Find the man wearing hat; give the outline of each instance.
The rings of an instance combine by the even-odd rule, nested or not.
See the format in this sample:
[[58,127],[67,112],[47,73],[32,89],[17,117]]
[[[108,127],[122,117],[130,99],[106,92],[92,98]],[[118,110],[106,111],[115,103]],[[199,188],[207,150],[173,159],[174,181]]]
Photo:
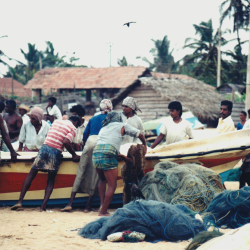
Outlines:
[[23,104],[22,103],[19,107],[19,113],[21,116],[23,121],[23,125],[24,124],[29,121],[30,121],[30,119],[28,115],[27,114],[30,110],[30,109],[27,105]]

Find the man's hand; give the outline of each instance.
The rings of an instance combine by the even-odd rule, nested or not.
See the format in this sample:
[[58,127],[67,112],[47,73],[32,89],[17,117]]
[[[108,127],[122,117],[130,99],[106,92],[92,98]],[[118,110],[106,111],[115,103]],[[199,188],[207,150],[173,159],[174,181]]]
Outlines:
[[11,151],[10,153],[12,162],[14,162],[15,163],[17,159],[17,156],[21,156],[19,154],[14,151]]
[[80,160],[80,156],[79,156],[75,154],[76,155],[72,156],[72,161],[75,162],[79,162]]
[[120,154],[118,154],[118,157],[122,159],[126,162],[132,162],[132,159],[127,157],[127,156]]

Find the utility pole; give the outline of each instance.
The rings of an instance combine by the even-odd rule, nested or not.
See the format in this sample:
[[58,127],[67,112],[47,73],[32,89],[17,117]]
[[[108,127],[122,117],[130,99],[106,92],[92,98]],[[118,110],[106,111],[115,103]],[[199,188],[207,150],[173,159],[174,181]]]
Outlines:
[[[250,22],[249,24],[249,50],[248,55],[247,70],[246,86],[246,94],[245,107],[246,111],[250,109]],[[249,19],[250,17],[250,12],[249,14]]]
[[220,26],[218,30],[219,40],[219,42],[217,52],[217,87],[220,87],[221,83],[220,85],[221,75],[221,23]]
[[110,68],[111,66],[111,53],[112,45],[114,45],[110,42],[106,44],[108,44],[109,45],[110,49],[109,54],[110,52]]

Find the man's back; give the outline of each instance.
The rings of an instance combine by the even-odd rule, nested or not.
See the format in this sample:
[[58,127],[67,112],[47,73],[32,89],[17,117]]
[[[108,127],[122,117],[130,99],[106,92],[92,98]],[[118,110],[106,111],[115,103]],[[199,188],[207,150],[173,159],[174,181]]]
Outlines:
[[76,128],[72,123],[71,121],[67,120],[55,120],[51,126],[45,141],[44,144],[62,151],[63,147],[63,140],[66,138],[70,140],[70,142],[72,142],[76,134]]

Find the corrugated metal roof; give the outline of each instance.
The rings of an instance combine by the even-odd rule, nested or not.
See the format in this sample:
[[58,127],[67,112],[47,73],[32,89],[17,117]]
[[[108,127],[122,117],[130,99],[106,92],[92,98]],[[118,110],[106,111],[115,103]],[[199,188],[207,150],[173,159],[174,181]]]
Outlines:
[[[15,96],[24,97],[30,97],[32,94],[32,90],[26,90],[24,87],[24,85],[17,81],[13,79],[13,91]],[[9,96],[12,95],[12,78],[7,78],[8,77],[4,78],[0,78],[0,91],[1,95],[3,95],[5,94]]]
[[142,75],[146,68],[138,66],[138,67],[129,66],[127,67],[120,67],[98,68],[83,68],[85,67],[77,68],[47,68],[40,71],[36,73],[33,79],[29,81],[25,88],[34,89],[52,88],[59,89],[73,89],[74,87],[77,89],[88,89],[111,88],[126,88],[136,80],[138,79],[138,76]]

